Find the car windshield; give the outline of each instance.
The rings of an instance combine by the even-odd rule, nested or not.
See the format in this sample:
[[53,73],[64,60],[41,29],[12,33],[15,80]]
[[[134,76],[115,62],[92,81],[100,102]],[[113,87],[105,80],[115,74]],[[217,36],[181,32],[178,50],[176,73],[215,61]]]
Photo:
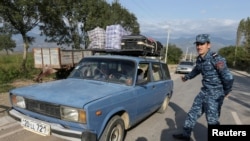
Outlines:
[[180,65],[188,65],[193,66],[195,64],[192,62],[180,62],[179,66]]
[[132,61],[117,59],[113,59],[93,58],[84,58],[74,69],[71,73],[68,78],[75,78],[92,80],[109,82],[114,83],[124,84],[128,85],[132,85],[134,80],[136,67],[135,68],[135,63]]

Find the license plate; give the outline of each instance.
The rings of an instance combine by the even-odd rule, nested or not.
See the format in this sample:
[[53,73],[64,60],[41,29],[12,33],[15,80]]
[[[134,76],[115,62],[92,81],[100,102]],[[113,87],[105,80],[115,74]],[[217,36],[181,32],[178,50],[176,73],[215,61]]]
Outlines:
[[50,135],[50,125],[42,123],[38,123],[38,122],[26,119],[21,119],[21,126],[22,126],[26,129],[33,132],[37,133],[41,135],[47,136]]

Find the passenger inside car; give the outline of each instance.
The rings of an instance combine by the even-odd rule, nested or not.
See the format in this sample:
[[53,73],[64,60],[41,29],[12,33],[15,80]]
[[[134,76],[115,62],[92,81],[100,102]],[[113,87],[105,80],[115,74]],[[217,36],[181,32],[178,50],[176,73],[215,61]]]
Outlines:
[[122,76],[118,79],[121,80],[125,81],[127,85],[132,85],[133,79],[132,81],[133,76],[133,72],[134,68],[133,68],[132,64],[130,64],[122,63],[121,66],[121,70]]
[[153,77],[155,82],[156,81],[160,80],[160,73],[159,75],[160,71],[159,73],[159,67],[157,66],[153,66],[153,70],[152,68],[153,72]]
[[137,83],[139,83],[143,82],[143,78],[144,74],[143,75],[143,70],[139,68],[137,71]]

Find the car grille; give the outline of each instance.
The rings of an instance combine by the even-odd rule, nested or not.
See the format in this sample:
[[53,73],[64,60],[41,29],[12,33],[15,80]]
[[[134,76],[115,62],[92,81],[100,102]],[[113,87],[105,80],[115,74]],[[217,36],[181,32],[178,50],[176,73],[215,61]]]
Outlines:
[[25,99],[26,103],[26,109],[30,110],[30,111],[46,115],[53,117],[60,118],[58,119],[62,118],[60,116],[60,106],[58,105],[53,104],[39,101],[29,99]]

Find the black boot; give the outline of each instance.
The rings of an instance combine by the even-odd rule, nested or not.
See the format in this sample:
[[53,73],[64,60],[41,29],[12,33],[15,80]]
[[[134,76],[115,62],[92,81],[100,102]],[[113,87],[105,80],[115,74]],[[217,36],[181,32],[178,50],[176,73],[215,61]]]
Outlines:
[[176,140],[177,139],[185,141],[190,141],[190,137],[188,136],[186,136],[181,133],[179,134],[173,134],[173,136]]

